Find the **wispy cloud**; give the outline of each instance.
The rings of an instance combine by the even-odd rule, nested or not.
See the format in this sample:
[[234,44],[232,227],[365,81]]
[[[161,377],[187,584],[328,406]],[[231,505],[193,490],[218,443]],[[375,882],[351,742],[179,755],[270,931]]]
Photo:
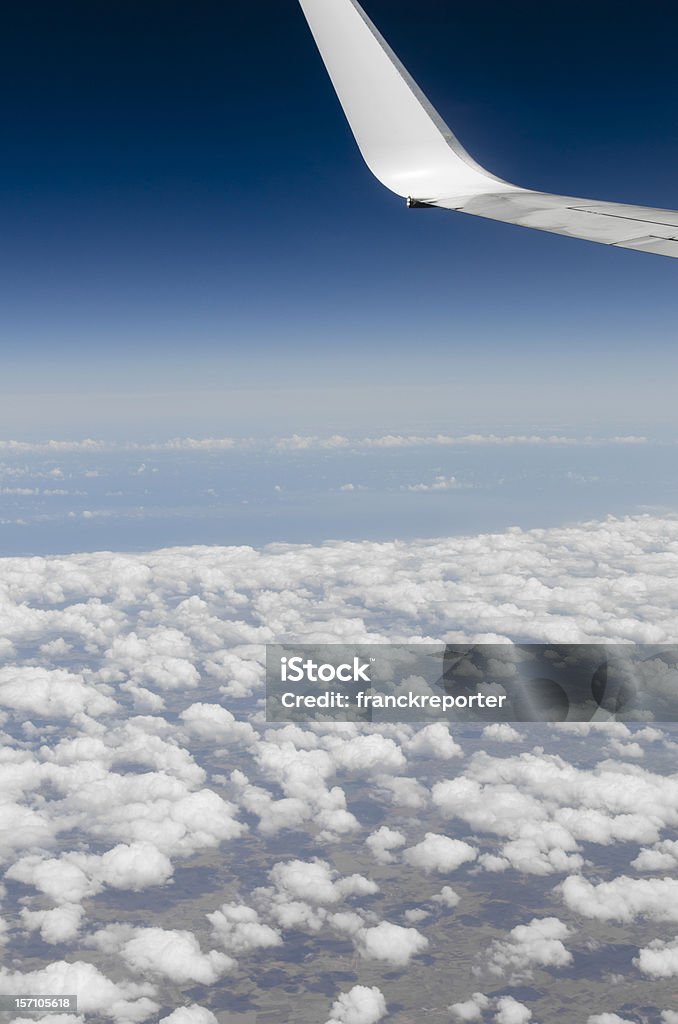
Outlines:
[[405,489],[411,492],[419,493],[428,492],[435,492],[466,489],[470,488],[471,485],[462,483],[453,476],[447,477],[443,475],[439,475],[430,483],[420,483],[408,485]]
[[139,451],[137,452],[195,452],[204,451],[259,450],[284,452],[454,447],[477,446],[535,446],[592,447],[608,445],[641,445],[650,443],[649,437],[634,435],[597,436],[590,435],[582,436],[523,434],[500,435],[475,433],[460,435],[430,435],[388,434],[354,438],[339,434],[324,437],[319,435],[297,435],[265,438],[241,437],[209,437],[203,438],[179,437],[161,441],[147,441],[137,440],[115,441],[88,438],[77,440],[22,441],[10,439],[0,440],[0,454],[53,454]]

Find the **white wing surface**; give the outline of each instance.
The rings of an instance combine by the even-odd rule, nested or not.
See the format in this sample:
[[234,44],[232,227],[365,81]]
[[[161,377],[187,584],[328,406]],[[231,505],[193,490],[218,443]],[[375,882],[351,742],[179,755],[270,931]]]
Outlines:
[[678,212],[532,191],[502,181],[475,162],[440,117],[355,0],[299,0],[348,121],[368,167],[387,188],[407,199],[410,206],[433,206],[597,242],[678,258]]

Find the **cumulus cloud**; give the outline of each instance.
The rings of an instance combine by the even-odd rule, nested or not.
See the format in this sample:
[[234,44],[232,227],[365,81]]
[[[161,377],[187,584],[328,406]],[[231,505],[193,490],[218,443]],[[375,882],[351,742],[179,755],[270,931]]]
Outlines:
[[556,917],[534,918],[526,925],[518,925],[511,930],[507,940],[497,940],[492,945],[486,960],[486,966],[490,973],[499,976],[507,976],[514,981],[530,979],[535,968],[557,968],[566,966],[572,962],[572,955],[566,948],[562,941],[570,934],[569,928]]
[[429,832],[422,841],[404,852],[404,859],[413,866],[418,867],[427,872],[447,873],[455,870],[463,864],[476,859],[477,851],[467,843],[441,835]]
[[22,907],[21,918],[28,931],[39,930],[41,937],[47,944],[54,945],[70,942],[76,938],[79,932],[84,910],[79,905],[71,903],[65,903],[50,910],[32,911]]
[[449,886],[443,886],[440,892],[432,897],[433,901],[449,908],[453,908],[457,906],[460,900],[460,896]]
[[218,1024],[217,1019],[210,1010],[197,1004],[190,1004],[190,1005],[178,1008],[168,1015],[160,1019],[159,1024]]
[[405,776],[396,776],[378,775],[374,781],[378,791],[382,791],[394,805],[413,810],[420,809],[429,802],[429,794],[427,789],[419,783],[417,779]]
[[177,778],[161,771],[135,775],[116,775],[109,773],[105,779],[84,783],[68,798],[73,811],[84,818],[90,831],[99,837],[118,839],[128,843],[151,842],[161,853],[185,856],[197,850],[218,846],[220,842],[237,837],[245,830],[236,819],[237,808],[210,789],[193,790]]
[[[429,878],[462,867],[469,930],[484,872],[502,872],[501,888],[514,905],[524,905],[526,876],[563,874],[562,919],[539,916],[484,945],[495,983],[569,965],[570,915],[577,915],[585,944],[587,920],[675,922],[673,879],[630,877],[635,872],[675,872],[678,784],[672,774],[671,730],[620,723],[517,730],[506,724],[463,728],[463,753],[448,725],[320,723],[311,727],[266,724],[262,707],[264,643],[277,639],[461,641],[490,636],[578,642],[595,639],[674,640],[673,580],[678,520],[643,516],[571,527],[414,542],[223,548],[181,548],[147,553],[4,560],[0,592],[6,666],[0,672],[3,738],[0,779],[3,826],[0,845],[12,898],[2,903],[8,964],[15,966],[29,930],[45,941],[27,973],[0,972],[5,991],[78,991],[84,1012],[126,1023],[156,1018],[176,1003],[174,984],[215,986],[249,953],[253,980],[286,964],[301,931],[310,952],[336,942],[337,957],[366,956],[375,981],[442,943],[438,963],[454,952],[461,933],[438,927],[445,911],[458,905],[459,893]],[[675,940],[650,942],[640,924],[636,980],[646,1004],[654,980],[675,974]],[[452,1005],[452,1020],[480,1020],[522,1013],[521,1005],[478,994]],[[172,1024],[213,1024],[210,995],[191,995],[207,1004],[183,1006],[168,1015]],[[605,852],[616,844],[630,844],[628,877],[609,879]],[[330,1018],[348,1023],[372,1004],[344,992]],[[384,880],[381,892],[368,876],[375,861]],[[669,686],[671,675],[656,665],[656,685]],[[80,961],[80,947],[104,966]]]
[[631,862],[631,866],[637,870],[646,872],[661,871],[673,871],[678,865],[678,840],[665,840],[655,844],[650,848],[641,849],[638,855]]
[[617,841],[645,843],[658,841],[661,829],[674,827],[678,820],[675,801],[678,789],[674,780],[642,769],[606,760],[591,768],[579,768],[560,757],[537,750],[519,756],[497,758],[483,752],[474,755],[464,775],[434,784],[432,791],[433,802],[447,818],[462,818],[474,830],[499,837],[499,850],[482,854],[480,862],[486,870],[497,871],[511,867],[522,872],[543,875],[581,870],[583,863],[580,844],[586,842],[610,845]]
[[461,1021],[481,1021],[485,1010],[489,1008],[490,1004],[490,1000],[482,993],[476,992],[467,1000],[450,1005],[448,1008],[451,1013],[454,1020]]
[[84,1014],[98,1014],[122,1022],[144,1022],[161,1008],[151,997],[156,994],[155,986],[147,982],[114,982],[99,971],[95,965],[81,961],[68,962],[55,961],[40,969],[24,972],[0,968],[0,992],[4,994],[29,993],[36,995],[77,994],[79,1011]]
[[262,787],[254,786],[242,772],[236,769],[231,775],[230,780],[235,788],[238,800],[247,811],[259,817],[259,831],[266,836],[274,835],[282,830],[299,828],[312,817],[312,809],[302,797],[288,797],[276,800],[270,792]]
[[391,738],[375,733],[363,735],[355,735],[350,737],[341,737],[330,734],[325,739],[325,744],[335,766],[348,771],[363,772],[377,768],[381,771],[396,771],[406,766],[406,759],[400,747]]
[[134,631],[115,638],[106,654],[108,665],[102,669],[101,676],[107,681],[120,681],[125,675],[132,681],[165,691],[182,690],[196,687],[201,679],[193,662],[194,652],[190,638],[180,630],[159,626],[146,636],[140,636]]
[[411,908],[405,911],[404,917],[407,923],[410,924],[415,925],[425,920],[430,916],[430,912],[422,908]]
[[463,750],[450,734],[449,726],[444,723],[433,723],[418,730],[415,734],[405,745],[407,752],[412,754],[433,757],[446,760],[463,756]]
[[343,1024],[375,1024],[385,1016],[387,1009],[385,999],[379,988],[356,985],[348,992],[340,995],[333,1005],[328,1023],[339,1022]]
[[640,743],[635,742],[625,743],[613,737],[607,747],[610,752],[622,757],[627,758],[639,759],[645,756],[644,750]]
[[611,881],[594,884],[579,876],[569,876],[559,887],[564,901],[568,908],[581,916],[601,920],[628,923],[640,918],[657,921],[678,921],[678,880],[669,878],[655,879],[636,879],[626,876],[619,876]]
[[215,704],[195,703],[180,713],[180,718],[192,734],[201,739],[219,742],[237,742],[251,745],[256,739],[256,734],[249,723],[236,720],[235,716],[223,706]]
[[111,714],[116,711],[117,705],[115,701],[91,683],[87,684],[81,676],[62,669],[49,669],[41,667],[20,666],[9,668],[0,668],[0,706],[22,714],[51,719],[70,719],[83,712],[95,717]]
[[[174,549],[137,556],[84,555],[42,560],[36,566],[10,559],[7,569],[12,575],[12,612],[5,635],[9,641],[32,626],[68,639],[87,628],[94,640],[110,638],[106,648],[110,671],[129,670],[134,676],[150,671],[152,686],[192,685],[196,680],[185,664],[174,666],[167,659],[192,664],[200,638],[191,624],[170,625],[178,596],[207,603],[206,616],[219,605],[229,613],[227,620],[210,624],[213,634],[204,658],[217,671],[222,655],[240,656],[236,648],[282,635],[309,635],[308,623],[331,638],[346,639],[339,629],[350,619],[353,639],[405,639],[433,637],[458,641],[489,634],[563,642],[630,640],[658,643],[673,641],[670,592],[667,588],[671,573],[670,544],[678,528],[674,518],[642,516],[547,530],[510,531],[473,538],[451,538],[425,542],[341,544],[316,547],[281,545],[259,551],[248,549]],[[151,591],[171,604],[156,623],[128,622],[119,614],[132,600]],[[71,608],[30,608],[34,595],[49,599],[53,592],[71,602]],[[332,577],[333,589],[319,606],[312,583]],[[537,582],[517,596],[516,581],[527,578]],[[630,576],[643,584],[641,605],[637,589],[625,585]],[[443,569],[451,564],[456,568],[452,576]],[[653,607],[652,617],[644,614],[645,607]],[[276,594],[286,595],[282,605]]]
[[224,903],[220,909],[206,915],[212,926],[212,936],[230,953],[241,953],[260,948],[268,948],[282,945],[282,939],[280,932],[261,922],[257,911],[253,908],[242,905]]
[[519,1002],[510,996],[503,996],[497,1000],[497,1010],[494,1019],[497,1024],[527,1024],[532,1018],[532,1013],[527,1006]]
[[666,979],[678,975],[678,937],[672,941],[666,942],[655,940],[646,947],[639,950],[639,956],[633,961],[642,973],[655,979]]
[[[316,932],[328,924],[340,932],[355,936],[363,926],[363,917],[353,912],[336,911],[343,902],[355,897],[363,899],[378,892],[379,888],[374,882],[359,874],[343,876],[327,862],[316,858],[310,861],[293,860],[276,863],[269,873],[270,886],[254,889],[253,897],[260,915],[277,930],[300,929]],[[218,928],[222,922],[214,921]]]
[[507,723],[493,723],[483,728],[482,734],[484,739],[504,743],[515,743],[524,740],[524,735]]
[[140,841],[129,844],[120,844],[101,855],[93,855],[74,852],[68,853],[59,858],[45,859],[38,855],[27,856],[15,862],[7,871],[6,877],[33,886],[56,902],[65,904],[78,902],[101,891],[105,886],[138,892],[151,886],[165,884],[172,876],[173,868],[169,858],[158,850],[152,843]]
[[70,854],[63,858],[44,860],[38,855],[29,856],[19,860],[7,870],[6,877],[35,887],[56,901],[67,903],[78,903],[87,896],[97,891],[97,887],[79,865],[70,861],[78,855]]
[[99,858],[93,873],[104,884],[113,888],[129,890],[137,892],[155,885],[165,884],[172,876],[173,868],[169,858],[149,842],[140,841],[128,844],[120,844],[108,851]]
[[258,765],[268,777],[281,787],[285,795],[284,800],[274,800],[266,790],[251,785],[248,778],[237,770],[231,777],[240,790],[240,800],[248,810],[258,815],[260,831],[272,834],[284,828],[296,827],[310,818],[319,829],[318,840],[322,842],[335,840],[360,828],[358,820],[347,808],[345,794],[341,787],[328,785],[328,781],[339,772],[363,773],[379,763],[382,768],[403,766],[405,758],[397,744],[391,739],[380,734],[360,735],[352,731],[342,734],[328,733],[310,748],[300,749],[297,733],[282,729],[276,742],[271,739],[258,743],[255,755]]
[[179,984],[194,983],[212,986],[223,974],[235,967],[235,961],[230,957],[213,949],[204,955],[194,934],[185,930],[176,930],[153,927],[149,928],[132,929],[132,937],[123,940],[118,950],[119,954],[133,972],[142,976],[163,977],[173,980]]
[[627,1018],[623,1018],[616,1013],[604,1012],[605,1013],[591,1015],[587,1019],[587,1024],[633,1024],[635,1023]]
[[398,830],[391,829],[387,826],[381,826],[380,828],[368,836],[365,842],[372,854],[379,863],[385,864],[394,863],[397,859],[393,852],[406,844],[406,837]]
[[[46,1016],[30,1018],[38,1024],[84,1024],[85,1018],[83,1015],[64,1013],[49,1012]],[[23,1024],[27,1017],[24,1015],[11,1020],[8,1024]]]
[[309,862],[295,860],[276,864],[271,871],[269,876],[275,888],[293,898],[300,898],[316,905],[328,905],[335,904],[353,895],[371,895],[379,891],[376,883],[358,874],[342,877],[326,861],[316,860]]
[[428,946],[428,939],[413,927],[405,928],[382,920],[378,925],[362,929],[357,936],[358,951],[367,958],[388,962],[393,965],[402,967],[408,964],[412,957],[424,951]]

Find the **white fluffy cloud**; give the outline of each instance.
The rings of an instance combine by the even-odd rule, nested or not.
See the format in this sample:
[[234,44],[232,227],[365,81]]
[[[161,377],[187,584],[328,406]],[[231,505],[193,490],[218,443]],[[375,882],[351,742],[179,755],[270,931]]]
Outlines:
[[589,842],[606,846],[618,841],[645,843],[658,841],[662,828],[674,828],[678,823],[678,784],[674,779],[630,765],[604,760],[592,768],[580,768],[560,757],[537,749],[517,756],[495,757],[483,752],[475,753],[463,775],[435,784],[432,789],[433,802],[446,818],[461,818],[474,830],[497,837],[500,841],[497,852],[483,853],[479,861],[486,870],[501,871],[511,867],[522,872],[542,875],[580,870],[583,865],[580,843]]
[[509,995],[501,996],[493,1000],[480,992],[476,992],[467,1000],[453,1004],[448,1008],[454,1021],[469,1022],[478,1022],[484,1019],[487,1012],[494,1009],[492,1020],[497,1024],[528,1024],[532,1019],[532,1011],[524,1004]]
[[17,861],[7,871],[7,878],[33,886],[58,903],[76,903],[101,891],[104,887],[139,892],[152,886],[165,884],[173,875],[172,861],[151,842],[139,841],[128,844],[119,844],[101,855],[91,855],[74,852],[68,853],[57,859],[43,859],[38,855],[28,856]]
[[603,1013],[591,1015],[587,1019],[587,1024],[636,1024],[627,1018],[623,1018],[616,1013],[604,1012]]
[[460,896],[449,886],[443,886],[440,892],[432,897],[432,900],[440,904],[449,908],[453,908],[457,906],[460,900]]
[[497,1010],[494,1019],[497,1024],[527,1024],[532,1018],[532,1013],[527,1006],[519,1002],[510,996],[503,996],[497,1000]]
[[[676,974],[675,940],[649,943],[643,921],[676,922],[674,880],[632,877],[634,872],[675,872],[678,784],[672,773],[672,730],[612,723],[601,729],[578,723],[563,729],[489,724],[481,738],[472,726],[460,733],[446,724],[277,726],[266,722],[262,710],[264,643],[276,639],[451,641],[511,637],[572,641],[612,639],[659,642],[674,640],[676,519],[644,517],[564,528],[414,542],[223,548],[183,548],[137,554],[3,560],[0,588],[4,643],[0,647],[0,728],[4,729],[0,765],[1,851],[11,897],[2,903],[8,964],[27,931],[40,932],[45,965],[23,975],[0,973],[6,991],[79,991],[85,1014],[107,1015],[120,1024],[155,1018],[177,998],[172,984],[216,986],[242,956],[255,983],[261,969],[284,969],[296,931],[308,941],[310,977],[327,943],[335,943],[348,968],[352,953],[368,958],[381,999],[391,1001],[389,974],[442,941],[438,965],[460,939],[439,921],[461,896],[424,875],[457,871],[463,864],[463,906],[474,916],[483,884],[499,885],[516,906],[525,898],[525,876],[563,874],[562,919],[540,916],[499,936],[485,951],[496,980],[567,966],[575,914],[577,949],[586,943],[587,919],[620,921],[638,948],[636,982],[648,1006],[653,981]],[[523,1021],[525,1009],[513,999],[475,995],[450,1008],[455,1020]],[[359,1024],[384,1011],[373,989],[358,986],[337,998],[330,1020]],[[209,995],[191,995],[207,1005],[183,1005],[164,1018],[174,1024],[214,1024]],[[629,863],[622,880],[610,878],[605,853],[616,844]],[[80,957],[80,948],[113,964],[115,983]],[[436,984],[438,967],[421,958],[416,969]],[[656,665],[657,688],[671,684],[670,671]],[[368,876],[377,861],[381,892]]]
[[374,781],[378,791],[382,791],[394,805],[415,810],[423,808],[429,801],[429,792],[417,779],[405,776],[390,776],[383,774],[376,776]]
[[[678,531],[675,518],[642,516],[547,530],[515,530],[483,536],[407,543],[334,544],[319,547],[280,545],[261,551],[238,548],[180,548],[140,555],[81,555],[39,560],[6,559],[7,609],[5,636],[12,644],[38,630],[42,640],[84,638],[98,646],[109,681],[131,675],[136,681],[165,692],[196,685],[196,675],[209,661],[216,671],[225,654],[251,665],[251,653],[243,648],[277,636],[323,634],[327,639],[346,640],[345,622],[350,621],[352,640],[442,638],[457,641],[491,634],[563,642],[618,639],[660,643],[674,640],[671,583],[674,565],[671,545]],[[126,617],[136,598],[155,594],[157,621]],[[210,636],[196,624],[195,601],[206,604],[199,615],[209,623]],[[318,602],[316,586],[330,578],[333,586]],[[529,589],[515,586],[525,578],[535,581]],[[176,598],[195,603],[180,610]],[[226,665],[226,686],[232,673]],[[30,606],[37,597],[42,607]]]
[[101,674],[106,681],[120,681],[126,676],[135,682],[165,691],[194,688],[198,685],[200,676],[193,663],[194,651],[190,638],[180,630],[158,626],[146,636],[139,636],[135,631],[115,638],[105,656],[107,660]]
[[369,835],[365,841],[367,846],[376,860],[382,864],[387,864],[394,863],[397,859],[392,851],[397,850],[406,844],[406,838],[402,832],[390,828],[382,825],[379,829]]
[[473,1022],[482,1020],[483,1013],[490,1005],[490,1000],[482,993],[476,992],[467,1000],[450,1005],[448,1009],[455,1021]]
[[159,1024],[218,1024],[217,1019],[209,1009],[196,1004],[192,1004],[187,1006],[178,1008],[168,1015],[160,1019]]
[[618,877],[609,882],[594,884],[579,876],[570,876],[559,886],[563,899],[569,909],[585,917],[601,920],[628,923],[640,918],[658,921],[678,921],[678,880],[669,878],[657,879],[636,879],[625,876]]
[[405,745],[405,749],[410,753],[438,758],[442,760],[446,760],[463,756],[463,750],[450,734],[449,726],[444,723],[433,723],[418,730],[415,734]]
[[275,947],[283,944],[280,932],[261,922],[256,910],[247,906],[224,903],[220,909],[206,915],[212,926],[212,936],[230,953],[249,952],[254,949]]
[[235,961],[230,957],[213,949],[204,955],[194,934],[185,930],[176,930],[154,927],[148,928],[132,929],[132,937],[125,938],[124,930],[120,936],[122,940],[118,953],[134,973],[146,977],[162,977],[174,980],[177,984],[197,983],[212,986],[223,974],[235,967]]
[[534,918],[526,925],[518,925],[509,932],[508,940],[497,940],[491,946],[486,962],[487,969],[494,975],[505,976],[517,981],[530,978],[535,968],[557,968],[566,966],[572,962],[572,955],[566,948],[562,941],[570,934],[569,928],[557,918],[549,917],[540,919]]
[[217,742],[240,742],[250,745],[256,740],[256,733],[248,723],[236,720],[234,715],[223,706],[215,704],[195,703],[183,711],[179,716],[189,730],[200,739],[211,740]]
[[342,1024],[376,1024],[385,1016],[387,1008],[383,994],[376,986],[370,987],[357,985],[346,993],[342,993],[333,1004],[328,1024],[335,1022]]
[[678,937],[670,942],[663,942],[659,940],[655,940],[646,947],[640,949],[639,955],[633,962],[642,973],[655,979],[664,979],[678,976]]
[[173,869],[169,858],[149,842],[140,841],[129,844],[120,844],[103,854],[94,870],[97,877],[106,885],[116,889],[123,889],[137,892],[154,885],[164,884],[172,877]]
[[[37,1024],[85,1024],[85,1016],[76,1014],[50,1012],[46,1015],[41,1017],[32,1017],[31,1019]],[[8,1024],[24,1024],[26,1017],[25,1015],[10,1020]]]
[[517,743],[524,739],[524,735],[507,723],[492,723],[485,727],[482,734],[484,739],[504,743]]
[[78,904],[65,903],[50,910],[32,911],[22,907],[21,918],[28,931],[39,930],[42,938],[47,944],[55,945],[70,942],[78,935],[84,911]]
[[95,717],[110,715],[117,710],[117,703],[100,688],[84,681],[83,677],[63,669],[25,667],[0,668],[0,706],[20,714],[50,719],[70,719],[83,712]]
[[358,948],[361,954],[368,958],[387,962],[396,966],[406,966],[412,957],[424,951],[428,946],[428,939],[414,928],[406,928],[384,921],[375,926],[363,929],[357,936]]
[[477,853],[476,849],[463,841],[450,838],[446,836],[428,832],[422,841],[404,851],[404,858],[410,865],[418,867],[427,872],[449,873],[455,870],[464,863],[475,860]]
[[638,855],[630,863],[637,871],[649,872],[658,871],[674,871],[678,865],[678,840],[665,840],[655,844],[650,848],[641,849]]
[[[363,927],[363,917],[353,911],[337,910],[345,901],[357,897],[362,900],[380,891],[376,883],[359,874],[343,876],[326,861],[316,859],[309,861],[294,860],[276,863],[269,873],[270,886],[254,889],[253,896],[259,917],[276,930],[300,929],[317,932],[328,924],[338,931],[355,937]],[[217,927],[226,928],[225,922],[218,919],[213,922]]]
[[158,1011],[159,1006],[151,997],[156,994],[155,987],[147,982],[112,982],[91,963],[80,961],[69,962],[55,961],[40,969],[26,972],[11,971],[6,968],[0,968],[0,992],[5,994],[20,993],[30,993],[36,995],[61,994],[77,994],[79,1012],[86,1014],[99,1014],[121,1022],[142,1022]]
[[296,860],[276,864],[270,872],[270,879],[279,892],[283,892],[294,899],[303,899],[313,904],[321,906],[335,904],[353,895],[371,895],[378,892],[378,886],[372,881],[358,874],[342,877],[327,862],[318,860],[309,862]]
[[6,873],[6,877],[35,887],[55,901],[66,903],[78,903],[87,896],[97,891],[97,887],[78,864],[70,861],[76,854],[57,859],[43,860],[40,856],[35,855],[23,858],[11,866]]

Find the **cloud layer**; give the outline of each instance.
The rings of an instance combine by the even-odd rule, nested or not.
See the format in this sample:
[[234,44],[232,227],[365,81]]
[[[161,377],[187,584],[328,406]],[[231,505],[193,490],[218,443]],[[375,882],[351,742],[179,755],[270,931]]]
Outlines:
[[[678,521],[646,516],[563,528],[411,543],[172,549],[136,554],[4,559],[1,567],[0,726],[3,741],[0,765],[2,896],[0,936],[7,953],[0,992],[78,992],[81,1012],[121,1023],[159,1019],[176,1024],[211,1024],[223,1007],[214,993],[229,991],[235,1004],[264,1013],[280,1003],[283,979],[306,1018],[346,1024],[375,1024],[396,1006],[417,1014],[422,996],[450,1019],[522,1024],[577,1011],[580,1019],[640,1021],[647,1005],[671,1020],[669,984],[678,972],[677,791],[673,729],[621,724],[468,728],[453,735],[447,725],[270,725],[262,712],[264,644],[270,641],[525,639],[675,641],[672,595],[678,557]],[[600,977],[613,949],[619,975]],[[587,1005],[577,993],[582,970],[587,980]],[[27,941],[34,952],[21,968]]]

